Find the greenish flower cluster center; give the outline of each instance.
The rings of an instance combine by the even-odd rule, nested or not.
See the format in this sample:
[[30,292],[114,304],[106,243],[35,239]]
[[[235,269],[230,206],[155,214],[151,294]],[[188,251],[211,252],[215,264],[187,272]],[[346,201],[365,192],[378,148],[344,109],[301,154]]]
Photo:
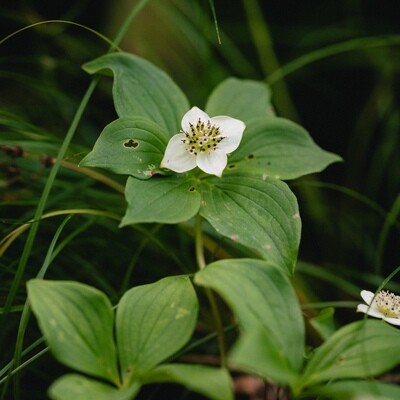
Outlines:
[[187,150],[194,155],[197,155],[202,152],[210,152],[216,149],[218,144],[226,137],[221,136],[219,127],[215,125],[212,125],[210,121],[204,122],[199,118],[196,125],[189,123],[190,127],[190,132],[184,132],[186,138],[181,141],[187,145]]
[[374,301],[378,310],[388,317],[394,318],[400,316],[400,296],[394,294],[390,292],[382,290],[376,296]]

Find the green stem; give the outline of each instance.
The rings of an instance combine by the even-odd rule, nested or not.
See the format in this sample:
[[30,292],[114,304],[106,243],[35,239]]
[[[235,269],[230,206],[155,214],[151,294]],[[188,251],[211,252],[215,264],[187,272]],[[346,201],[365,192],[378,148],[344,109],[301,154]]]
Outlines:
[[217,335],[217,339],[220,356],[221,364],[222,367],[226,368],[227,364],[226,357],[225,341],[224,336],[224,331],[223,326],[218,308],[215,299],[213,292],[209,288],[205,288],[205,292],[207,297],[210,304],[212,314]]
[[205,268],[206,264],[204,254],[203,238],[202,227],[202,217],[198,213],[196,217],[195,234],[195,245],[196,259],[198,267],[201,270]]
[[213,17],[215,28],[218,41],[218,42],[220,45],[222,44],[221,41],[218,24],[215,7],[214,2],[214,0],[209,0],[209,2]]
[[[224,331],[222,321],[213,292],[207,287],[204,288],[205,292],[210,305],[215,327],[217,334],[217,338],[221,362],[221,367],[226,367],[226,353],[225,346]],[[195,243],[196,259],[199,270],[205,269],[206,265],[204,253],[203,239],[202,224],[202,217],[198,213],[196,217],[195,232]]]

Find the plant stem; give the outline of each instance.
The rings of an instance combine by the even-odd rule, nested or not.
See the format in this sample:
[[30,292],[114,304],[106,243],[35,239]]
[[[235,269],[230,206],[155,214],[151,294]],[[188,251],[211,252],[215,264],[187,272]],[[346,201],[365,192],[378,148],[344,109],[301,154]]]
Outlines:
[[197,213],[195,224],[195,245],[196,259],[198,267],[200,270],[204,269],[206,265],[205,261],[204,252],[203,242],[202,225],[202,218],[199,213],[198,215]]
[[[217,339],[222,367],[226,367],[226,355],[224,333],[223,326],[221,318],[213,292],[207,287],[204,288],[205,292],[210,305],[212,315],[214,322],[215,327],[217,334]],[[195,248],[197,265],[200,270],[204,269],[206,265],[204,254],[203,240],[202,223],[202,217],[197,213],[195,224]]]
[[216,331],[217,333],[217,339],[221,362],[221,366],[225,368],[227,366],[226,357],[225,340],[223,327],[220,315],[215,299],[213,292],[209,288],[205,288],[205,292],[209,301]]

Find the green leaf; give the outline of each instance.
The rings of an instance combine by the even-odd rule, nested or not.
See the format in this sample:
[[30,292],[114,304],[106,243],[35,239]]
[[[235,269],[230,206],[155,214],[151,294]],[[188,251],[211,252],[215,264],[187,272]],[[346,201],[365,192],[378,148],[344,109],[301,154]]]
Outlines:
[[234,78],[228,78],[218,85],[211,94],[206,105],[206,111],[210,116],[225,115],[241,120],[247,124],[251,119],[268,115],[273,115],[273,111],[271,103],[271,95],[268,86],[262,82],[251,80],[241,80]]
[[400,331],[390,326],[383,321],[371,320],[362,320],[350,324],[342,328],[336,332],[322,345],[317,349],[308,364],[301,381],[303,386],[310,386],[320,382],[344,378],[351,378],[368,377],[383,373],[396,365],[400,363],[400,354],[397,350],[400,346]]
[[275,263],[287,272],[292,273],[295,266],[300,239],[301,225],[296,197],[284,182],[273,179],[264,179],[260,177],[237,174],[229,174],[220,178],[211,178],[204,180],[202,188],[202,205],[199,213],[222,235],[232,240],[256,250],[267,260]]
[[316,330],[323,340],[327,339],[335,332],[334,313],[335,309],[331,307],[321,310],[320,314],[310,319],[309,320],[310,325]]
[[57,360],[69,367],[88,374],[105,379],[115,384],[119,384],[119,377],[117,365],[117,355],[113,335],[114,314],[108,298],[100,291],[87,285],[76,282],[58,281],[46,281],[37,279],[27,282],[29,300],[40,327],[52,352]]
[[78,374],[67,374],[57,379],[49,388],[49,397],[53,400],[87,400],[91,399],[100,400],[132,400],[140,388],[140,384],[136,382],[133,383],[129,386],[122,389],[117,389],[117,388],[99,381],[94,380]]
[[125,190],[125,196],[128,203],[127,211],[121,222],[121,226],[139,223],[157,222],[162,223],[178,223],[186,221],[191,218],[199,211],[201,196],[196,187],[197,183],[193,178],[187,178],[183,175],[172,175],[160,177],[156,176],[149,180],[144,181],[131,177],[128,178]]
[[[245,333],[258,337],[261,342],[253,342],[251,351],[252,355],[258,350],[263,354],[270,354],[274,358],[263,362],[263,357],[247,357],[246,367],[252,365],[252,369],[262,371],[265,377],[272,377],[278,380],[281,370],[289,372],[279,380],[284,381],[292,372],[297,373],[302,367],[304,352],[304,324],[301,311],[294,291],[286,275],[273,265],[262,260],[248,259],[229,259],[212,263],[195,275],[195,283],[215,290],[227,303],[233,311]],[[239,350],[234,354],[237,362],[243,359],[246,355]],[[261,334],[256,331],[260,329],[260,323],[262,327]],[[262,345],[266,347],[261,350]],[[243,346],[249,344],[245,342]]]
[[280,348],[280,343],[264,328],[260,326],[254,326],[249,332],[240,337],[237,343],[233,349],[229,358],[230,364],[235,367],[263,377],[283,385],[290,385],[297,381],[299,375],[290,365],[286,354],[284,354]]
[[220,369],[199,365],[177,364],[166,364],[155,368],[147,373],[143,378],[143,383],[159,383],[163,382],[172,383],[177,383],[185,386],[190,390],[197,392],[211,399],[220,400],[233,400],[232,383],[229,373],[224,369]]
[[188,277],[180,276],[176,276],[163,279],[155,283],[132,288],[124,294],[117,308],[116,325],[116,336],[122,377],[124,382],[139,374],[149,370],[179,350],[190,338],[194,329],[197,318],[198,306],[197,298],[192,285]]
[[180,124],[183,116],[189,109],[189,104],[184,94],[166,73],[151,63],[135,55],[124,53],[113,53],[101,57],[83,65],[84,70],[91,74],[111,70],[114,75],[113,94],[114,104],[119,117],[127,117],[139,115],[146,117],[155,122],[171,135],[176,134],[181,128]]
[[391,400],[400,399],[400,386],[383,382],[373,381],[347,380],[346,381],[342,381],[330,383],[323,386],[315,387],[311,388],[307,393],[308,394],[320,396],[327,396],[333,400],[341,400],[345,399],[352,400],[360,399],[371,400]]
[[302,127],[288,120],[281,118],[259,118],[249,122],[246,127],[241,144],[237,150],[230,156],[227,171],[233,170],[270,178],[283,180],[294,179],[307,174],[321,171],[334,162],[341,161],[340,157],[335,154],[322,150]]
[[138,178],[145,179],[149,178],[157,172],[169,139],[168,134],[163,131],[157,124],[142,117],[123,117],[107,125],[96,142],[92,151],[81,161],[80,166],[97,167],[103,168],[118,174],[125,174],[134,176]]

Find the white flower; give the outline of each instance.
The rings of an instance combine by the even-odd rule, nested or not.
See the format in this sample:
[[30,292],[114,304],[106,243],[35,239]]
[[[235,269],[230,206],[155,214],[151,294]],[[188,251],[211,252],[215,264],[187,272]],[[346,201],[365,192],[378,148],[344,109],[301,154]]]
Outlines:
[[374,293],[366,290],[362,290],[361,295],[362,299],[368,304],[359,304],[357,308],[357,312],[362,312],[366,314],[376,318],[380,318],[391,324],[400,326],[400,297],[390,292],[382,290],[375,295]]
[[246,125],[242,121],[226,116],[216,116],[211,118],[203,111],[196,107],[194,107],[183,116],[181,124],[182,128],[182,132],[173,136],[168,143],[161,165],[162,168],[166,168],[179,173],[191,170],[197,166],[206,173],[215,175],[220,177],[227,164],[227,155],[234,151],[239,145]]

